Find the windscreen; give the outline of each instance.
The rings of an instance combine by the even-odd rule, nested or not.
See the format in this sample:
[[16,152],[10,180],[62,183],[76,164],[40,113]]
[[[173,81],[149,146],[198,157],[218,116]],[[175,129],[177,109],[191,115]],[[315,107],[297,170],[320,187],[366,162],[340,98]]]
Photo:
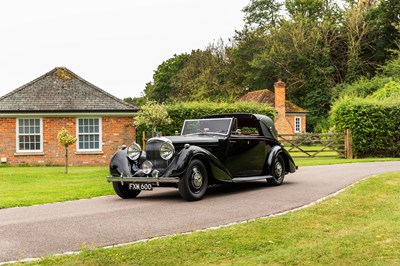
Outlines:
[[218,118],[216,119],[203,119],[189,120],[185,120],[182,130],[181,135],[190,135],[211,134],[228,135],[232,121],[232,118]]

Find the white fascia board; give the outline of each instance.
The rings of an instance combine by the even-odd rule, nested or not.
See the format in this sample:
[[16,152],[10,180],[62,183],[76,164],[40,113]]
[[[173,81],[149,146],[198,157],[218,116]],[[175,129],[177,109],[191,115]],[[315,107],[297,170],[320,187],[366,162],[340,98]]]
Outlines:
[[33,117],[79,117],[83,116],[88,117],[133,117],[137,115],[136,111],[131,113],[121,112],[70,112],[72,113],[64,112],[26,112],[22,113],[17,112],[19,113],[0,113],[0,117],[6,118],[13,117],[11,118],[26,117],[26,118]]

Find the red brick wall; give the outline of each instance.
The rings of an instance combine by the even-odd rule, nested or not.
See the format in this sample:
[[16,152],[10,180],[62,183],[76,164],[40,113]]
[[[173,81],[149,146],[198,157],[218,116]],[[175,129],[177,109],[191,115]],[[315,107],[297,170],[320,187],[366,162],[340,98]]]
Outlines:
[[[12,165],[63,165],[65,162],[65,149],[58,142],[57,135],[63,126],[68,130],[71,135],[76,136],[76,117],[43,117],[43,154],[39,155],[22,155],[16,153],[16,118],[0,118],[0,158],[7,158],[7,164]],[[136,139],[136,131],[133,125],[133,117],[102,117],[102,152],[94,153],[76,153],[76,144],[69,146],[69,165],[79,166],[82,165],[108,165],[110,158],[123,144],[128,145]]]
[[306,131],[306,115],[288,115],[287,113],[287,119],[291,125],[292,131],[287,133],[296,133],[295,130],[295,117],[300,117],[301,119],[301,132],[299,133],[305,133]]
[[15,134],[16,122],[15,118],[0,118],[0,158],[4,158],[9,157],[9,154],[14,154],[15,152],[16,138]]

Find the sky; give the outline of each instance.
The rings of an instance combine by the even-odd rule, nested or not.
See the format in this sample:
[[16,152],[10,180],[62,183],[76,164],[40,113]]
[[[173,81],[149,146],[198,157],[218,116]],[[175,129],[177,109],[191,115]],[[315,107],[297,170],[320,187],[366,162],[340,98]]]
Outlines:
[[70,0],[66,1],[52,0],[0,0],[0,97],[50,71],[56,67],[66,67],[82,78],[119,98],[140,97],[147,82],[152,81],[153,73],[161,63],[176,54],[189,53],[194,49],[204,49],[211,43],[222,38],[226,43],[236,30],[242,30],[244,13],[241,11],[251,0],[111,0]]

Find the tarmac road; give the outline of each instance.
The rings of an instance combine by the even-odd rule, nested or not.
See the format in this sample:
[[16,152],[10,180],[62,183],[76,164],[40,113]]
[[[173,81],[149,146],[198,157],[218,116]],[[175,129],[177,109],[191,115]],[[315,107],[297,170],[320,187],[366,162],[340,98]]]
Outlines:
[[0,263],[27,258],[35,258],[57,253],[80,250],[83,243],[98,247],[130,242],[137,240],[207,228],[262,217],[292,209],[305,205],[336,192],[365,177],[385,172],[400,171],[400,162],[381,162],[377,163],[363,163],[323,166],[301,167],[296,173],[286,176],[284,183],[278,187],[272,187],[263,182],[210,187],[204,199],[196,202],[185,202],[180,197],[177,190],[172,188],[164,188],[149,192],[142,192],[137,199],[123,200],[116,196],[111,196],[60,203],[5,209],[0,209]]

